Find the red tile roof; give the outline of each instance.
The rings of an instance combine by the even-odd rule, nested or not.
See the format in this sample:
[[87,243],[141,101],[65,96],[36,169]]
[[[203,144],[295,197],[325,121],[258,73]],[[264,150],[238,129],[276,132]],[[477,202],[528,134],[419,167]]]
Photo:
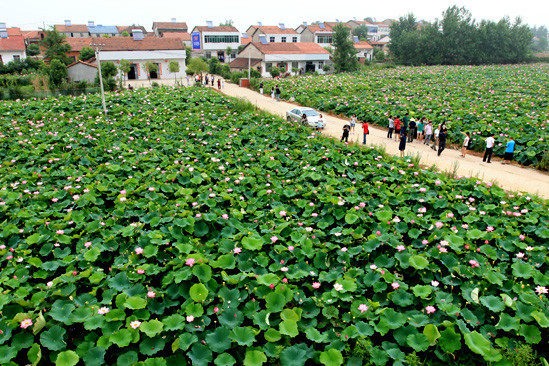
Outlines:
[[66,38],[66,42],[71,46],[72,51],[80,52],[83,47],[88,47],[95,43],[104,45],[102,49],[104,51],[123,51],[146,50],[180,50],[185,49],[185,46],[181,39],[177,38],[168,38],[146,37],[140,41],[134,41],[132,37],[112,37],[108,38],[101,37],[97,38]]
[[131,33],[134,29],[138,29],[142,31],[144,35],[147,35],[147,31],[146,31],[145,27],[138,25],[134,25],[130,26],[117,26],[117,28],[120,34],[125,31],[131,34]]
[[242,45],[246,45],[251,42],[251,38],[247,37],[249,38],[245,38],[241,37],[241,43]]
[[75,65],[80,63],[85,65],[88,66],[92,67],[97,68],[97,65],[94,65],[90,63],[84,61],[78,60],[77,61],[72,63],[68,65],[67,64],[67,68],[69,68]]
[[0,38],[0,51],[25,51],[25,45],[21,30],[18,28],[7,28],[8,38]]
[[295,30],[291,28],[287,28],[283,29],[277,26],[252,26],[258,29],[260,29],[263,33],[268,34],[298,34]]
[[273,43],[269,43],[265,45],[259,42],[252,42],[253,46],[255,46],[258,50],[264,54],[329,54],[329,52],[319,45],[315,43],[279,43],[281,42]]
[[89,31],[87,26],[85,25],[73,25],[69,26],[63,25],[54,25],[55,29],[59,32],[62,33],[88,33]]
[[358,43],[354,43],[354,47],[357,49],[371,49],[374,47],[371,44],[366,41],[359,41]]
[[153,22],[153,29],[157,28],[160,29],[188,29],[186,22]]
[[24,39],[30,39],[41,38],[40,35],[43,31],[36,30],[33,30],[29,31],[22,31],[22,36],[23,34]]
[[92,38],[86,37],[88,38],[74,37],[67,37],[69,38],[65,38],[65,42],[69,44],[71,47],[71,51],[79,52],[85,47],[90,47],[91,42]]
[[165,34],[164,32],[162,38],[173,38],[180,39],[183,41],[191,41],[192,38],[190,34],[186,32],[166,32]]
[[205,33],[210,32],[239,32],[238,29],[233,26],[216,26],[209,28],[211,27],[205,26],[195,26],[194,30]]
[[261,64],[262,59],[257,59],[251,58],[250,60],[245,57],[241,57],[243,58],[237,58],[230,62],[229,65],[231,68],[242,69],[248,69],[249,64],[249,60],[250,61],[250,65],[251,67],[255,67]]

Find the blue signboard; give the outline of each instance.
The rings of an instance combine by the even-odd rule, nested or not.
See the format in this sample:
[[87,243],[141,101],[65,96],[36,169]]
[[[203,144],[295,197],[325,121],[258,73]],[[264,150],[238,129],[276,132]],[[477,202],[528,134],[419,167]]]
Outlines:
[[193,48],[194,50],[198,50],[201,49],[200,34],[199,32],[193,32],[192,35],[192,42]]

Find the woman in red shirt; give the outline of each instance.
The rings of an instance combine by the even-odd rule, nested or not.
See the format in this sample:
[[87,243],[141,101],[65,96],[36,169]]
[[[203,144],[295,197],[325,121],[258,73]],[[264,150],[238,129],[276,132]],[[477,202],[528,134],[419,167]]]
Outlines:
[[397,139],[401,138],[400,137],[401,127],[401,123],[400,118],[401,117],[397,116],[394,121],[395,131],[395,141],[399,141]]

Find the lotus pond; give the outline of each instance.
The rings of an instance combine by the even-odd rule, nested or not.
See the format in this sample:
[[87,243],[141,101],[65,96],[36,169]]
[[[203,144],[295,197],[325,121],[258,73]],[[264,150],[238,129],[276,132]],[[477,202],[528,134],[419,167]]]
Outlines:
[[294,98],[300,104],[350,117],[355,112],[359,120],[366,120],[387,128],[388,115],[402,116],[407,113],[416,118],[425,117],[437,124],[449,120],[449,142],[460,145],[463,140],[465,131],[471,132],[472,149],[483,151],[485,147],[484,141],[490,132],[496,133],[495,156],[503,156],[507,139],[512,136],[516,141],[515,158],[520,164],[533,165],[544,170],[549,170],[549,77],[549,64],[528,65],[407,67],[388,69],[375,69],[358,73],[292,78],[265,82],[266,91],[276,84],[281,86],[283,99]]
[[427,364],[473,365],[486,364],[510,365],[516,348],[525,347],[546,358],[549,320],[547,243],[549,218],[548,203],[523,193],[512,194],[469,177],[451,177],[418,167],[409,159],[390,158],[379,152],[324,138],[212,91],[194,88],[143,90],[107,95],[109,118],[100,115],[98,95],[0,103],[0,364],[5,365],[276,365],[382,365]]

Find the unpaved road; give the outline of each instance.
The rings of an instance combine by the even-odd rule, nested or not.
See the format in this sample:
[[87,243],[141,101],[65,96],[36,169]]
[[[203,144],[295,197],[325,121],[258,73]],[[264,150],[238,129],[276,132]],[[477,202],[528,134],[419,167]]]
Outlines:
[[[458,175],[468,175],[477,177],[481,180],[500,185],[506,190],[527,192],[549,199],[549,175],[530,168],[523,168],[518,165],[503,165],[500,158],[493,159],[491,164],[483,163],[481,158],[471,155],[461,158],[458,150],[448,148],[442,152],[440,157],[432,149],[421,143],[415,141],[406,145],[406,155],[413,156],[419,155],[421,164],[430,166],[435,165],[439,170],[452,172],[455,170]],[[226,82],[222,92],[229,96],[246,99],[261,109],[285,118],[285,112],[293,108],[295,104],[273,101],[270,96],[260,94],[254,91]],[[386,137],[386,131],[370,126],[370,133],[367,137],[367,145],[382,146],[390,155],[399,155],[398,143]],[[327,126],[323,132],[324,135],[329,135],[340,138],[343,126],[346,120],[331,116],[321,111],[327,119]],[[349,140],[362,142],[362,132],[358,123],[355,133],[350,135]]]

